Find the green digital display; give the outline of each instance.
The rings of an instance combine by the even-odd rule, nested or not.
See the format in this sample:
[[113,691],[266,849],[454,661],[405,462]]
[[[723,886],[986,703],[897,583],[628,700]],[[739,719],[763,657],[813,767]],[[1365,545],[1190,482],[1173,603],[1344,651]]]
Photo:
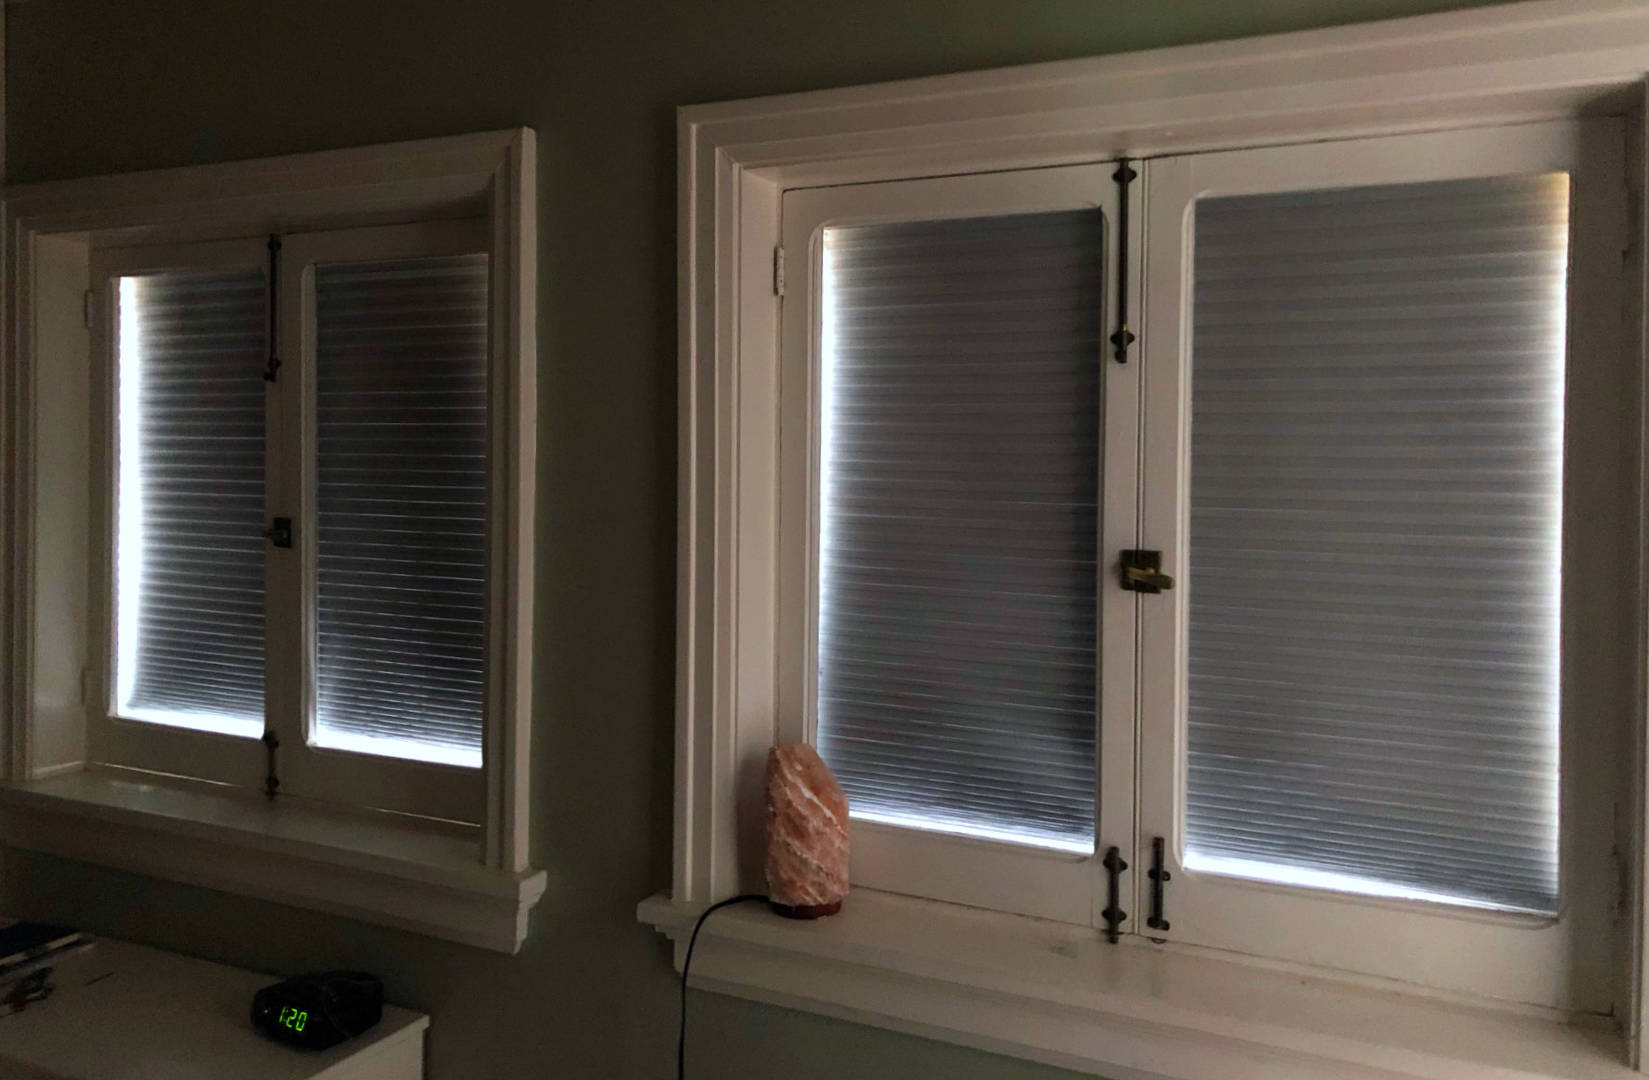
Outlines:
[[308,1050],[324,1050],[363,1033],[382,1018],[382,986],[375,976],[358,972],[336,971],[296,977],[261,989],[254,995],[250,1017],[252,1025],[266,1036],[286,1045]]

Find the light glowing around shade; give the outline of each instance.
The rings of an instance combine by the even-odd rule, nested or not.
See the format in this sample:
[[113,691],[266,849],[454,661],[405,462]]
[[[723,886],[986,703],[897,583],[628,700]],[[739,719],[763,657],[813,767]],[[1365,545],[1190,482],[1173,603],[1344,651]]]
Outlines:
[[[113,710],[122,719],[247,738],[261,737],[261,658],[246,659],[261,650],[261,492],[246,494],[243,474],[250,473],[261,489],[262,379],[239,374],[247,352],[255,355],[263,335],[261,274],[236,269],[116,278],[117,300]],[[243,428],[251,417],[257,464],[230,463],[235,452],[245,457]],[[248,581],[255,599],[244,601]]]
[[957,821],[871,809],[850,808],[850,817],[856,820],[954,837],[1044,849],[1061,853],[1086,856],[1093,854],[1094,846],[1090,839],[1077,839],[1010,826],[996,827],[976,822]]
[[1092,853],[1094,833],[1099,382],[1105,233],[1100,211],[1083,210],[826,227],[819,247],[816,462],[814,740],[846,792],[856,821],[1079,856]]
[[471,748],[410,738],[378,737],[353,733],[333,728],[318,727],[313,733],[310,742],[316,748],[399,758],[408,760],[478,769],[484,764],[480,747]]
[[1561,630],[1569,177],[1549,174],[1208,198],[1195,205],[1186,710],[1185,842],[1188,868],[1306,888],[1549,915],[1559,910]]
[[481,768],[486,677],[488,459],[488,268],[485,254],[316,265],[314,269],[315,463],[315,687],[311,744],[319,748],[474,768]]
[[1547,914],[1539,911],[1462,897],[1445,891],[1429,890],[1358,875],[1339,873],[1238,858],[1228,858],[1188,851],[1182,863],[1188,872],[1234,877],[1281,885],[1330,891],[1376,898],[1446,904],[1483,910],[1513,913]]
[[118,490],[116,560],[117,616],[117,712],[129,713],[136,682],[136,659],[139,598],[143,567],[143,503],[141,485],[141,383],[142,355],[139,312],[139,278],[133,277],[119,278],[118,381]]

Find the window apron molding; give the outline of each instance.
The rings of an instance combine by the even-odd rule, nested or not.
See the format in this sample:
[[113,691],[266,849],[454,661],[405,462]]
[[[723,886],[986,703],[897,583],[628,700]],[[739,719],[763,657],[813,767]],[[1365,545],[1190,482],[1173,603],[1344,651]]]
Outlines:
[[[677,737],[674,871],[669,894],[646,901],[638,916],[674,938],[684,913],[760,885],[761,760],[798,721],[784,710],[783,670],[772,631],[781,608],[779,307],[793,298],[775,296],[775,250],[781,248],[780,207],[786,191],[831,185],[1152,158],[1217,150],[1602,116],[1624,120],[1630,220],[1626,235],[1630,384],[1621,388],[1642,458],[1644,105],[1649,63],[1649,8],[1614,2],[1537,2],[1271,37],[690,108],[679,113],[679,387]],[[1529,1075],[1624,1075],[1640,1061],[1646,1007],[1643,963],[1645,709],[1638,685],[1624,754],[1631,781],[1617,823],[1627,857],[1610,979],[1621,1044],[1602,1038],[1531,1065]],[[752,911],[705,926],[700,955],[711,958],[716,989],[968,1042],[966,1032],[936,1030],[851,993],[804,994],[783,967],[832,934],[779,925],[732,929],[764,917]],[[1208,1063],[1156,1070],[1104,1051],[1065,1056],[1034,1032],[996,1048],[1122,1076],[1229,1076]],[[856,950],[854,964],[894,981],[922,972],[921,951],[886,942]],[[958,967],[946,980],[969,987],[980,1008],[1029,1017]],[[1621,567],[1635,625],[1644,626],[1643,566]],[[1381,1075],[1428,1075],[1398,1054],[1380,1054]],[[1649,500],[1633,478],[1628,515],[1644,521]],[[1377,1061],[1328,1053],[1349,1076]],[[1144,881],[1150,850],[1136,846],[1133,875]],[[1629,644],[1637,671],[1645,667],[1642,634]],[[884,895],[861,889],[859,902],[878,911]],[[1167,945],[1165,955],[1200,956],[1196,946]],[[1003,939],[985,933],[980,949],[1010,949]],[[1089,976],[1107,980],[1097,958]],[[1163,546],[1146,535],[1135,546]]]

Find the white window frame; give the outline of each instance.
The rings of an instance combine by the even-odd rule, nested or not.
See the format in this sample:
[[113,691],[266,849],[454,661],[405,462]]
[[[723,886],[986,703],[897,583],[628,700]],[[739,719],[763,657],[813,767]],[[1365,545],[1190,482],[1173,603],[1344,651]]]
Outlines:
[[[3,199],[5,379],[0,389],[7,472],[0,518],[5,533],[3,646],[0,668],[6,691],[0,736],[0,842],[329,911],[505,952],[518,950],[546,878],[528,860],[536,388],[536,146],[532,130],[520,129],[341,151],[6,188]],[[489,252],[489,665],[481,769],[462,781],[476,807],[455,822],[380,812],[385,809],[424,813],[440,808],[402,790],[421,768],[414,763],[349,754],[342,774],[312,776],[295,797],[267,802],[223,787],[108,768],[104,692],[101,602],[90,581],[101,543],[85,539],[101,516],[86,477],[106,456],[94,449],[88,403],[104,376],[92,329],[105,315],[91,290],[94,266],[131,269],[121,258],[190,264],[203,249],[244,260],[248,236],[291,236],[294,249],[283,270],[282,340],[290,355],[303,328],[308,256],[357,258],[451,246],[456,229],[460,246]],[[154,769],[210,778],[223,759],[192,733],[145,730],[131,733]],[[154,736],[172,737],[187,754],[172,759]],[[242,754],[234,781],[256,767]],[[322,801],[349,791],[352,806]]]
[[[1649,9],[1600,0],[1519,4],[1328,30],[685,109],[679,117],[680,418],[677,753],[674,875],[670,891],[643,902],[638,916],[675,939],[678,965],[695,917],[712,900],[761,887],[761,759],[781,734],[774,624],[779,607],[780,392],[775,261],[782,195],[788,189],[1610,114],[1627,119],[1631,216],[1626,267],[1634,286],[1644,283],[1644,95],[1649,66]],[[1282,961],[1249,963],[1195,946],[1103,946],[1089,930],[858,888],[841,915],[800,929],[749,907],[717,914],[699,937],[693,972],[707,987],[1115,1076],[1255,1077],[1383,1074],[1440,1077],[1637,1075],[1644,1025],[1644,795],[1646,714],[1636,685],[1617,822],[1625,896],[1608,946],[1615,1032],[1591,1032],[1553,1009],[1484,1010],[1482,1000],[1368,977],[1331,977]],[[1634,287],[1625,320],[1631,379],[1621,389],[1635,443],[1628,515],[1643,536],[1643,288]],[[1636,626],[1646,626],[1642,561],[1619,571]],[[1644,669],[1643,634],[1627,646]]]
[[[277,771],[282,794],[474,824],[482,819],[482,770],[322,747],[314,744],[315,543],[317,522],[314,427],[316,370],[313,267],[317,263],[484,253],[490,239],[483,219],[442,220],[281,235],[277,296],[273,301],[282,366],[266,403],[266,517],[287,516],[295,523],[292,556],[268,549],[265,560],[266,722],[279,739]],[[89,700],[106,708],[88,707],[88,748],[93,762],[204,779],[256,789],[267,772],[266,748],[257,740],[119,717],[115,691],[115,472],[118,456],[114,423],[120,276],[169,269],[232,267],[262,270],[268,263],[267,237],[199,243],[98,248],[91,253],[93,430],[90,476],[103,558],[94,567],[92,610],[106,631],[94,636],[88,667]],[[503,662],[500,653],[488,655],[489,671]],[[505,506],[495,491],[491,503]]]
[[[117,763],[137,769],[255,788],[265,773],[264,749],[256,734],[250,738],[120,717],[117,697],[116,498],[121,452],[117,424],[119,308],[118,277],[183,269],[255,271],[264,276],[268,257],[263,239],[245,238],[127,248],[103,248],[89,251],[90,361],[87,377],[90,419],[86,476],[91,524],[88,611],[86,739],[88,760]],[[266,447],[272,410],[266,406]],[[274,593],[266,571],[266,596]]]
[[[1164,836],[1170,928],[1161,937],[1556,1008],[1607,1014],[1613,999],[1607,974],[1615,889],[1595,885],[1612,879],[1613,806],[1625,783],[1616,770],[1630,681],[1609,649],[1620,620],[1612,589],[1585,569],[1619,561],[1601,554],[1631,541],[1617,511],[1627,495],[1599,480],[1631,471],[1620,448],[1627,434],[1610,410],[1624,361],[1618,333],[1621,300],[1620,239],[1625,232],[1623,125],[1614,118],[1599,117],[1153,159],[1143,165],[1149,211],[1144,332],[1143,534],[1182,586],[1142,605],[1140,850]],[[1367,898],[1189,870],[1182,866],[1186,760],[1186,642],[1190,596],[1196,587],[1187,562],[1189,533],[1191,348],[1189,329],[1193,208],[1197,198],[1557,171],[1573,177],[1565,468],[1562,694],[1561,910],[1556,918],[1479,911],[1437,903]]]
[[[779,736],[784,741],[813,741],[817,720],[818,450],[821,433],[816,399],[819,385],[820,247],[824,228],[889,221],[1095,208],[1104,214],[1106,255],[1102,288],[1104,338],[1115,328],[1118,203],[1113,162],[1055,168],[800,189],[785,193],[783,220],[787,275],[781,332],[780,528],[777,618],[784,647],[777,651]],[[1096,847],[1091,856],[858,820],[853,825],[851,881],[859,885],[1070,922],[1099,925],[1104,901],[1093,902],[1104,876],[1099,864],[1109,843],[1125,843],[1133,817],[1134,603],[1101,581],[1096,607],[1099,615],[1099,711],[1121,722],[1096,726],[1096,756],[1102,765],[1117,765],[1096,779]],[[1103,383],[1102,548],[1131,546],[1137,527],[1138,366],[1106,364],[1100,373]],[[1124,830],[1108,841],[1106,827]]]

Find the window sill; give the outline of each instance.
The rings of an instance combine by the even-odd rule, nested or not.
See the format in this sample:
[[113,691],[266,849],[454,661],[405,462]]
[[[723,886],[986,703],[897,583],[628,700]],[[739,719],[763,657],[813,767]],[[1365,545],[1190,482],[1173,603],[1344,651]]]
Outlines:
[[514,954],[525,939],[530,911],[546,889],[544,871],[505,872],[481,865],[478,841],[419,826],[385,815],[353,812],[295,801],[265,802],[207,788],[174,787],[89,770],[0,787],[0,843],[325,912],[496,951]]
[[[1449,1080],[1596,1080],[1632,1077],[1616,1034],[1554,1019],[1451,1002],[1138,944],[1106,945],[1089,929],[857,889],[837,916],[804,924],[784,919],[753,903],[718,912],[701,931],[693,959],[694,986],[1125,1080],[1322,1080],[1326,1077]],[[659,894],[640,903],[637,917],[673,939],[678,970],[699,911]]]

